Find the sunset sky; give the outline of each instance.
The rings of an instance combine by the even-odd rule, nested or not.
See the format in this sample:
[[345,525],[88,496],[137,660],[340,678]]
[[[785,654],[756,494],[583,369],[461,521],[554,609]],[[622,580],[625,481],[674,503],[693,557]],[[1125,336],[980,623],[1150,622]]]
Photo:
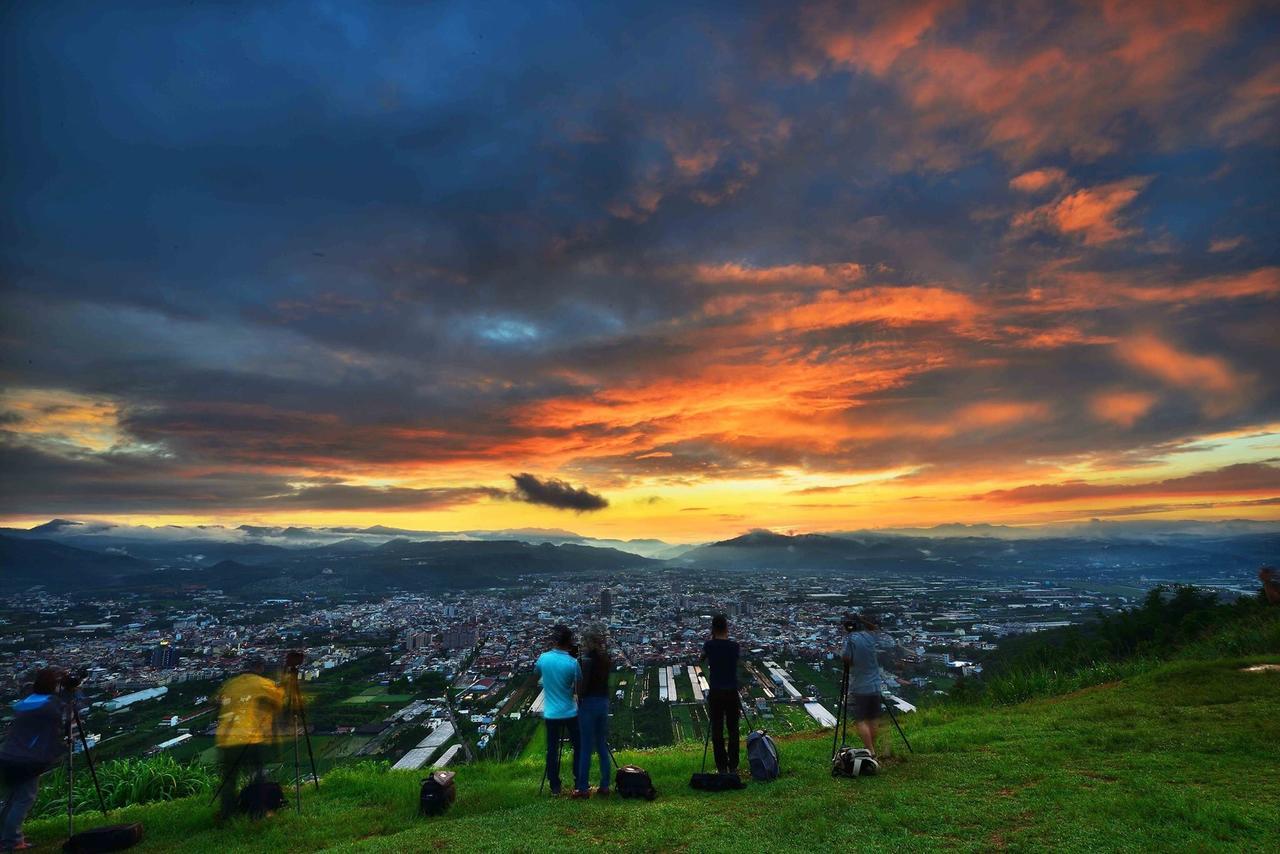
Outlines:
[[4,3],[1,54],[0,522],[25,526],[54,516],[164,523],[377,524],[439,530],[557,527],[604,537],[722,538],[756,527],[801,532],[960,522],[1031,524],[1091,519],[1280,519],[1280,18],[1275,5],[1240,3],[654,3],[624,4],[62,2]]

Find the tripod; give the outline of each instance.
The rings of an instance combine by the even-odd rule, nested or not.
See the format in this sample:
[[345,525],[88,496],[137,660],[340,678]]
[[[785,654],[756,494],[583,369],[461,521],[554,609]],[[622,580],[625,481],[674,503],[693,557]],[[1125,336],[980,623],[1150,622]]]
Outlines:
[[293,733],[293,752],[295,776],[295,809],[301,813],[301,773],[300,753],[298,733],[300,727],[305,742],[313,783],[318,792],[318,779],[306,715],[305,704],[299,685],[298,665],[291,664],[287,669],[285,678],[286,704]]
[[[839,702],[836,721],[833,731],[833,741],[832,756],[833,760],[838,750],[837,741],[841,747],[847,743],[847,698],[850,675],[848,665],[844,663],[841,681]],[[840,729],[843,722],[843,735]]]
[[886,710],[887,710],[894,726],[903,740],[910,753],[915,753],[899,723],[896,715],[894,711],[893,704],[882,697],[882,701]]
[[74,836],[74,795],[73,791],[74,771],[74,737],[72,733],[73,726],[80,739],[100,807],[105,816],[108,812],[103,796],[88,742],[75,700],[74,695],[70,701],[71,715],[66,724],[66,735],[68,748],[67,771],[67,801],[68,835]]
[[[557,768],[559,769],[562,764],[562,756],[565,737],[565,727],[561,726],[557,728]],[[548,780],[548,767],[544,761],[544,771],[538,788],[539,795],[541,795]],[[576,777],[576,767],[573,770]]]
[[[562,757],[563,739],[563,730],[557,729],[557,766],[560,766]],[[548,768],[544,761],[544,768],[538,791],[539,795],[543,793],[548,777]]]
[[[840,703],[833,741],[832,757],[834,758],[838,749],[836,743],[838,738],[840,746],[847,744],[848,702],[848,693],[850,678],[849,666],[845,663],[842,676]],[[880,698],[882,706],[888,713],[895,728],[901,737],[909,752],[915,753],[898,720],[892,704],[881,693]],[[843,724],[843,733],[840,732]]]

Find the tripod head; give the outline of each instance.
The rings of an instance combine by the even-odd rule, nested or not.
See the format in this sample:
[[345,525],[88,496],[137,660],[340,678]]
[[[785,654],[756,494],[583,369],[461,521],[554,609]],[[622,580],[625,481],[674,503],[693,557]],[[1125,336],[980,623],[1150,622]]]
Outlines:
[[299,650],[291,650],[286,653],[285,664],[286,669],[295,673],[305,661],[305,654]]

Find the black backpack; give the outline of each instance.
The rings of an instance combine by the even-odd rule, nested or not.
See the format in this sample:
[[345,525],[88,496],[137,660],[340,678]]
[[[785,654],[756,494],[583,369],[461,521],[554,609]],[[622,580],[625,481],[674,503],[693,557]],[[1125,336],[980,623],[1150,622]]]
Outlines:
[[726,773],[698,772],[691,776],[690,784],[691,788],[706,791],[722,791],[743,789],[747,786],[736,773]]
[[626,798],[643,798],[647,800],[653,800],[658,794],[647,771],[634,765],[623,765],[618,768],[615,777],[615,787],[620,796]]
[[420,792],[420,814],[426,816],[435,816],[443,814],[456,801],[456,787],[454,782],[455,772],[449,771],[437,771],[422,781]]
[[840,748],[832,758],[832,775],[847,777],[870,776],[876,774],[879,769],[879,764],[870,751],[864,748],[854,748],[845,746]]
[[142,824],[132,823],[98,827],[77,833],[70,837],[64,845],[62,850],[71,854],[94,854],[124,850],[133,846],[141,840],[143,831]]
[[238,809],[254,818],[262,818],[266,813],[277,811],[285,807],[287,803],[279,783],[267,780],[254,780],[247,784],[238,795]]

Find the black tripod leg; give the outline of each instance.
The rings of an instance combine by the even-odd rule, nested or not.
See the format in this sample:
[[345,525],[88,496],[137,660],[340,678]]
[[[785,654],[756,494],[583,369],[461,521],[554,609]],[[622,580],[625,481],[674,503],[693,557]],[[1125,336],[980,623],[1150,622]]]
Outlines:
[[[539,795],[542,794],[549,775],[549,768],[544,760],[544,770],[539,787]],[[563,733],[557,727],[557,763],[559,764],[560,757],[563,740]]]
[[293,684],[297,711],[302,725],[302,731],[313,779],[314,788],[318,791],[318,775],[314,758],[312,746],[309,735],[309,728],[306,715],[305,702],[301,694],[296,675]]
[[309,730],[304,706],[299,705],[304,741],[307,749],[307,753],[312,774],[314,787],[318,792],[318,775],[314,758],[312,746],[309,736]]
[[705,773],[705,769],[708,747],[711,734],[711,717],[709,707],[709,699],[704,707],[704,711],[707,719],[705,724],[704,743],[704,750],[702,760],[701,771]]
[[910,753],[915,753],[911,745],[899,723],[891,703],[886,702],[885,705],[889,713],[892,723],[899,733],[907,747]]
[[230,780],[233,788],[238,777],[239,767],[242,760],[250,745],[245,743],[237,755],[230,768],[222,777],[219,786],[215,789],[210,802],[211,805],[216,802],[223,789]]
[[841,745],[847,744],[847,727],[849,714],[848,705],[849,677],[846,673],[842,695],[843,721],[841,737]]
[[101,809],[104,815],[108,812],[97,775],[95,765],[78,711],[73,704],[72,709],[73,719],[83,747],[87,763]]
[[844,714],[845,700],[847,689],[848,669],[846,665],[843,670],[840,685],[840,695],[838,699],[837,712],[835,723],[833,727],[833,737],[832,758],[836,755],[840,729],[841,720]]

